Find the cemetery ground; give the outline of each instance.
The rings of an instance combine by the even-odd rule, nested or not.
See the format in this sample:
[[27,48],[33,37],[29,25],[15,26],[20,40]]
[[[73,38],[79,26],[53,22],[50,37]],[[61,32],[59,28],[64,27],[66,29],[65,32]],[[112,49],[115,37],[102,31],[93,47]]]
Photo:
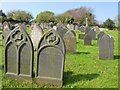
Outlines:
[[[109,31],[111,30],[104,32],[111,35],[114,39],[114,60],[99,60],[97,41],[98,40],[93,40],[91,46],[85,46],[84,43],[83,39],[78,39],[78,34],[79,34],[82,32],[75,30],[76,35],[76,39],[77,47],[76,53],[66,53],[64,71],[63,84],[62,88],[117,88],[118,86],[118,60],[119,56],[118,55],[118,31]],[[57,86],[49,85],[39,85],[34,83],[28,82],[22,82],[14,80],[9,80],[4,78],[4,49],[2,44],[1,35],[0,37],[0,60],[2,60],[2,65],[0,62],[0,68],[0,72],[2,72],[2,77],[0,77],[2,80],[2,87],[5,88],[58,88]],[[34,66],[36,67],[36,53],[34,55]],[[36,68],[35,68],[34,67],[34,71],[36,71]],[[26,31],[29,33],[29,30]]]

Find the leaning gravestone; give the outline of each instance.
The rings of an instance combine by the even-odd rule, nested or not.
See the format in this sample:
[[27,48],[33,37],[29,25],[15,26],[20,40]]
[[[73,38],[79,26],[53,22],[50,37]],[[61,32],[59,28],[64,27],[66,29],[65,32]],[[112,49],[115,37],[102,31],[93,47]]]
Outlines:
[[113,59],[114,58],[113,54],[114,56],[114,41],[113,37],[109,36],[111,35],[106,35],[106,34],[102,36],[99,40],[98,47],[99,45],[99,59]]
[[34,57],[33,52],[34,52],[32,43],[29,37],[26,33],[25,30],[23,30],[22,26],[18,25],[20,26],[18,26],[13,30],[11,32],[7,38],[6,40],[5,47],[5,65],[4,63],[5,67],[4,65],[5,71],[5,78],[9,78],[21,80],[27,80],[32,81],[33,69],[33,60],[34,58],[33,55]]
[[7,37],[11,31],[9,27],[9,25],[6,21],[3,23],[3,27],[2,36],[4,42],[5,42]]
[[91,45],[92,43],[92,39],[90,35],[86,34],[84,38],[84,45]]
[[40,41],[38,46],[37,57],[37,65],[36,78],[36,82],[42,84],[52,84],[60,86],[62,86],[63,82],[63,71],[65,55],[65,48],[64,43],[62,39],[57,32],[53,29],[50,30],[44,34]]
[[88,33],[88,35],[91,35],[89,36],[93,39],[91,40],[96,40],[96,31],[93,30],[95,29],[91,29]]
[[68,30],[64,36],[64,40],[66,48],[66,51],[70,53],[72,53],[76,52],[76,36],[74,31],[72,31]]
[[39,41],[41,38],[43,34],[43,30],[39,25],[39,23],[34,23],[31,27],[31,39],[33,43],[34,49],[35,50],[36,50],[38,45]]

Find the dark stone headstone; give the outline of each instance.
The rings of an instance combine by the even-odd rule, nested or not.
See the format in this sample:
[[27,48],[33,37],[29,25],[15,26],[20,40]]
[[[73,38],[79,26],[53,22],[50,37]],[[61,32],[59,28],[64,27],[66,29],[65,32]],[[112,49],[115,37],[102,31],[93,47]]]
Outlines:
[[92,39],[90,35],[86,34],[84,40],[84,45],[91,45],[92,43]]
[[114,41],[113,37],[112,37],[109,35],[104,34],[99,40],[98,47],[99,45],[99,59],[113,59],[114,58],[113,54],[114,56]]
[[67,30],[69,31],[65,33],[67,34],[64,35],[64,43],[65,41],[66,50],[67,52],[72,53],[76,52],[76,36],[74,31]]
[[36,79],[35,79],[37,83],[44,84],[51,84],[55,85],[62,86],[63,82],[63,71],[65,55],[65,48],[64,43],[62,39],[57,32],[53,29],[50,30],[44,34],[39,43],[37,54],[37,64]]
[[85,28],[85,34],[88,34],[91,29],[89,26],[85,26],[84,30]]
[[18,26],[13,30],[12,30],[8,37],[7,37],[5,45],[5,65],[4,63],[5,67],[4,65],[5,69],[5,78],[9,78],[21,80],[28,80],[32,81],[33,69],[33,63],[34,57],[33,52],[34,52],[32,43],[29,37],[26,33],[25,30],[23,30],[22,26]]

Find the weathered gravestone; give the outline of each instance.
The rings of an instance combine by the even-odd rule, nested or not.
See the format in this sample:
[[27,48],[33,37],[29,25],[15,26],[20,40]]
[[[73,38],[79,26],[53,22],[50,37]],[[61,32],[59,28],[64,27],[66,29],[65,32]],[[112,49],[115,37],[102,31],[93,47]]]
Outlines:
[[66,51],[70,53],[72,53],[76,52],[76,36],[74,31],[72,31],[68,30],[64,36],[64,40],[66,48]]
[[84,38],[84,45],[91,45],[92,43],[92,39],[90,35],[86,34]]
[[81,32],[85,32],[85,30],[84,26],[81,26],[80,29]]
[[34,50],[36,50],[38,46],[38,44],[43,34],[43,30],[39,25],[39,23],[34,23],[31,27],[31,38],[34,48]]
[[114,56],[114,41],[113,37],[112,37],[109,35],[104,34],[99,40],[98,47],[99,45],[99,59],[113,59],[114,58],[113,54]]
[[75,26],[72,24],[70,24],[70,30],[75,30]]
[[3,25],[2,37],[4,42],[5,42],[7,37],[11,31],[9,27],[9,24],[6,22],[4,22]]
[[13,30],[11,32],[7,38],[5,44],[5,65],[4,63],[5,67],[4,65],[5,71],[5,78],[9,78],[21,80],[28,80],[32,81],[33,69],[33,63],[34,57],[33,52],[34,52],[32,43],[29,37],[26,33],[25,30],[23,30],[22,26],[18,25],[20,26],[18,26]]
[[98,33],[97,37],[98,41],[97,39],[97,46],[99,42],[99,40],[103,35],[104,35],[106,34],[102,31]]
[[96,31],[93,30],[95,29],[91,29],[88,33],[88,35],[93,39],[91,40],[96,40]]
[[39,43],[37,54],[37,65],[36,78],[36,82],[42,84],[52,84],[62,86],[63,82],[63,71],[65,55],[65,48],[64,43],[62,39],[57,32],[53,29],[50,30],[44,34],[42,38]]
[[94,29],[95,30],[97,34],[101,31],[100,30],[98,26],[95,26]]
[[75,30],[78,30],[78,25],[75,25]]
[[87,33],[92,29],[88,26],[86,26],[84,27],[85,31],[85,34],[89,34]]
[[56,30],[61,37],[63,38],[66,32],[68,31],[67,28],[62,25],[58,25],[60,26],[57,26]]

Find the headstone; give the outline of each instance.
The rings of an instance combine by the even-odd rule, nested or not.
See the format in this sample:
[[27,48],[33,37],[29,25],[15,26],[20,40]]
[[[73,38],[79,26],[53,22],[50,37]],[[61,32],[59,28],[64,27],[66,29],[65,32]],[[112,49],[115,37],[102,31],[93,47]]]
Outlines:
[[31,38],[34,48],[34,50],[36,50],[39,42],[43,34],[43,30],[39,25],[39,23],[34,23],[31,27]]
[[68,30],[64,36],[64,40],[66,48],[66,51],[70,53],[72,53],[76,52],[76,36],[74,31],[72,31]]
[[106,35],[106,34],[102,36],[99,40],[98,47],[99,45],[99,59],[113,59],[114,57],[114,41],[113,37],[109,36],[111,35]]
[[85,28],[85,34],[89,34],[87,33],[92,29],[88,26],[85,26],[84,30]]
[[0,23],[0,30],[4,29],[3,28],[3,26],[1,22]]
[[5,42],[7,37],[11,31],[9,27],[9,25],[6,21],[3,23],[3,27],[2,36],[4,42]]
[[65,55],[65,48],[63,40],[59,35],[54,29],[52,29],[50,30],[44,34],[42,38],[39,43],[37,54],[37,65],[36,78],[36,82],[42,84],[51,84],[55,85],[62,86],[63,82],[63,71]]
[[92,43],[92,39],[90,35],[86,34],[84,40],[84,45],[91,45]]
[[86,34],[79,34],[78,38],[80,39],[84,39],[85,35]]
[[78,25],[75,25],[75,30],[78,30]]
[[67,27],[70,31],[70,24],[67,24]]
[[70,30],[75,30],[75,28],[73,24],[70,24]]
[[95,30],[97,34],[101,31],[100,30],[98,26],[95,26],[94,29]]
[[59,25],[59,27],[58,25],[56,30],[61,37],[63,38],[66,32],[68,31],[67,28],[66,29],[63,25]]
[[5,71],[5,78],[9,78],[21,80],[28,80],[32,81],[33,69],[33,61],[34,57],[33,52],[34,52],[33,50],[33,46],[29,36],[26,34],[25,30],[23,30],[22,26],[18,26],[13,30],[12,30],[8,37],[7,37],[5,45],[5,65],[4,63],[5,67],[4,65]]
[[105,33],[102,31],[98,33],[97,39],[99,40],[99,38],[101,38]]
[[96,40],[96,31],[93,30],[95,29],[91,29],[88,33],[92,39],[92,40]]
[[84,26],[81,26],[80,29],[81,32],[85,32],[85,30]]

